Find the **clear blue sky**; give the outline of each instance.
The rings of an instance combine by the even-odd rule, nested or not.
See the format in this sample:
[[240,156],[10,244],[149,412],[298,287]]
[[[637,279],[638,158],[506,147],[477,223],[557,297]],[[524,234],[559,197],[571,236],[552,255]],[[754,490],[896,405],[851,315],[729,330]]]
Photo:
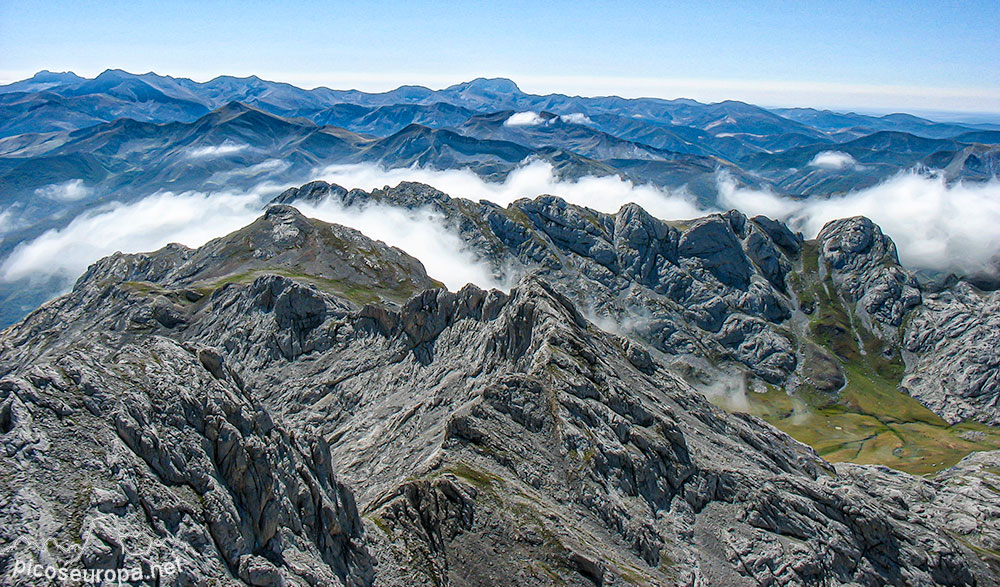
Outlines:
[[406,2],[328,2],[102,1],[0,1],[0,82],[10,82],[46,68],[92,76],[107,68],[207,79],[221,74],[254,75],[298,85],[385,90],[407,82],[439,87],[480,76],[512,77],[525,91],[697,98],[703,100],[740,99],[770,106],[808,105],[840,108],[1000,112],[1000,1],[820,2],[474,2],[460,4],[422,0]]

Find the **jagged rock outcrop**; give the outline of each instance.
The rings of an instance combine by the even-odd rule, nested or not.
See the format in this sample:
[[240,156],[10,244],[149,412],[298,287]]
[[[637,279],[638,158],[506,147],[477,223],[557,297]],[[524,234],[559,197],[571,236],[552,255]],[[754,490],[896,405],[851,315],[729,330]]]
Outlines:
[[627,204],[615,215],[604,214],[549,196],[519,200],[505,209],[486,201],[475,203],[451,197],[426,185],[405,182],[394,188],[367,192],[316,182],[285,191],[274,202],[316,201],[331,197],[350,207],[380,203],[409,208],[430,208],[444,217],[471,249],[501,274],[516,275],[539,270],[547,279],[560,281],[578,305],[598,315],[628,325],[635,335],[666,354],[680,358],[691,355],[713,361],[737,361],[767,381],[782,382],[796,369],[796,358],[791,333],[780,324],[792,315],[785,280],[801,248],[801,238],[774,221],[761,217],[750,219],[735,211],[699,219],[689,225],[663,222],[634,204]]
[[207,369],[204,351],[163,336],[118,336],[110,332],[74,343],[70,348],[51,345],[47,360],[10,361],[11,338],[6,338],[0,394],[6,421],[3,427],[2,526],[4,584],[29,585],[38,579],[11,575],[16,560],[29,560],[71,568],[129,569],[176,562],[180,571],[164,580],[176,585],[238,579],[248,585],[299,584],[370,585],[373,562],[363,543],[362,526],[351,491],[338,481],[331,466],[329,447],[323,439],[274,424],[267,410],[222,369]]
[[873,330],[878,326],[900,327],[907,312],[921,303],[921,296],[918,283],[912,275],[900,266],[895,244],[869,219],[864,217],[848,218],[827,223],[817,237],[821,244],[821,259],[831,270],[834,281],[856,306],[856,315],[865,321],[867,327]]
[[[490,264],[499,277],[535,272],[560,285],[578,306],[599,323],[650,345],[694,380],[712,380],[714,370],[705,365],[722,365],[722,372],[731,371],[735,362],[763,381],[794,390],[803,385],[834,396],[848,381],[842,364],[869,363],[898,383],[897,369],[908,374],[906,389],[916,390],[918,380],[928,381],[942,371],[955,386],[923,387],[913,396],[950,421],[969,418],[989,423],[997,422],[996,402],[1000,396],[991,386],[999,373],[983,340],[961,339],[949,351],[934,353],[925,345],[904,342],[928,337],[918,325],[946,320],[943,315],[931,319],[941,303],[925,303],[916,277],[900,265],[894,242],[867,218],[857,217],[830,222],[808,246],[782,223],[760,216],[749,218],[735,211],[685,222],[663,222],[633,203],[624,205],[616,215],[603,214],[550,196],[519,200],[504,208],[485,201],[475,203],[450,196],[423,184],[403,182],[396,187],[368,192],[317,182],[281,193],[276,202],[338,200],[342,205],[362,207],[375,203],[413,209],[429,209],[441,215],[479,257]],[[974,320],[988,321],[988,312],[977,306]],[[964,344],[971,350],[962,360],[954,360]],[[917,323],[908,322],[917,308],[924,317]],[[945,405],[969,405],[969,409],[949,408]],[[910,347],[905,367],[901,356]]]
[[[119,256],[96,264],[68,295],[42,308],[0,336],[0,441],[5,455],[4,495],[16,498],[0,503],[5,544],[29,535],[32,555],[39,560],[76,561],[52,549],[48,539],[81,543],[83,564],[132,565],[179,551],[189,572],[176,580],[216,578],[221,582],[380,585],[574,584],[997,584],[976,549],[996,543],[995,515],[964,513],[982,503],[947,491],[948,499],[923,506],[932,515],[911,515],[890,503],[892,485],[919,495],[926,482],[878,468],[833,468],[809,449],[752,416],[726,413],[710,403],[635,342],[601,331],[560,291],[561,275],[542,271],[525,276],[508,294],[469,286],[458,292],[423,290],[401,304],[356,302],[334,288],[323,292],[314,280],[263,270],[246,280],[204,281],[200,272],[177,272],[231,237],[195,251],[173,248],[149,255]],[[688,297],[697,289],[739,284],[749,276],[735,303],[762,280],[776,288],[750,263],[699,238],[700,232],[756,243],[775,228],[736,215],[713,216],[691,229],[681,254],[682,232],[631,210],[652,235],[677,234],[677,265],[669,241],[630,232],[630,243],[604,216],[586,250],[602,249],[604,241],[621,255],[566,253],[587,243],[586,237],[544,250],[562,264],[596,271],[597,257],[619,269],[604,276],[619,284],[622,261],[631,260],[626,288],[647,268],[688,280]],[[279,208],[254,224],[275,242],[253,249],[289,256],[284,230],[274,230],[276,215],[300,222],[290,210]],[[974,543],[939,532],[939,519],[971,514],[977,525]],[[558,202],[539,201],[530,213],[562,216]],[[668,241],[661,253],[633,243]],[[370,241],[378,259],[389,248]],[[353,248],[325,250],[351,258]]]
[[912,354],[911,366],[902,385],[918,400],[952,423],[972,419],[1000,426],[1000,299],[1000,294],[980,292],[966,283],[960,283],[951,289],[943,292],[924,296],[924,304],[915,310],[905,332],[904,348]]

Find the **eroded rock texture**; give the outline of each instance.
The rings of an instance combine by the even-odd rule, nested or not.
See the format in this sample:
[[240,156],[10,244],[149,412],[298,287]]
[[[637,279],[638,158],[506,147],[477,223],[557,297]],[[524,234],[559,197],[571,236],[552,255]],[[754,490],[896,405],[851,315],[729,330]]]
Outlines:
[[[291,208],[279,208],[247,229],[196,251],[172,247],[147,255],[117,255],[95,265],[69,295],[55,300],[0,336],[0,445],[4,451],[0,520],[5,572],[22,553],[41,561],[108,567],[138,565],[180,555],[183,571],[173,584],[430,585],[618,584],[691,585],[995,585],[989,552],[997,545],[996,510],[983,505],[995,477],[988,465],[969,459],[934,482],[875,467],[833,467],[781,432],[751,416],[728,414],[714,407],[639,343],[598,329],[561,289],[561,275],[529,274],[507,293],[468,286],[457,292],[429,288],[397,303],[394,289],[374,280],[360,294],[335,276],[299,278],[291,269],[312,261],[315,249],[296,247],[284,227],[304,221]],[[631,207],[615,217],[584,218],[593,240],[554,236],[530,251],[553,263],[569,263],[617,296],[646,282],[641,298],[676,304],[685,326],[725,334],[727,322],[767,321],[765,307],[786,308],[780,293],[786,250],[799,242],[772,223],[731,214],[694,221],[683,233]],[[338,268],[362,258],[413,284],[430,282],[415,259],[342,228],[309,221],[311,244],[335,233],[348,242],[324,251],[321,267]],[[239,280],[213,273],[216,263],[191,264],[211,250],[250,240],[259,272],[233,269]],[[566,218],[584,213],[543,197],[517,209]],[[724,313],[708,297],[709,288],[720,288]],[[590,252],[578,260],[566,252],[573,247]]]

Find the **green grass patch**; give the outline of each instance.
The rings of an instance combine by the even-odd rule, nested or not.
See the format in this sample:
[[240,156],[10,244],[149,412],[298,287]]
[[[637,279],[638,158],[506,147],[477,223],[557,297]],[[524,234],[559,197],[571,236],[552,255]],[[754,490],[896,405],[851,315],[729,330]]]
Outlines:
[[[849,383],[838,401],[818,405],[803,398],[789,395],[782,389],[770,387],[766,393],[749,393],[750,411],[796,439],[812,447],[824,458],[832,462],[852,462],[860,464],[878,464],[915,474],[932,474],[954,465],[973,451],[1000,449],[1000,429],[972,422],[949,425],[911,397],[901,392],[891,383],[848,368]],[[969,431],[982,431],[986,436],[978,442],[960,437]]]
[[487,489],[493,487],[502,485],[503,481],[502,478],[482,470],[474,468],[464,463],[457,463],[447,467],[443,471],[454,475],[470,483],[478,489]]
[[[820,281],[818,270],[818,248],[816,242],[806,241],[802,250],[803,272],[791,273],[787,282],[799,298],[812,304],[814,309],[807,326],[812,341],[828,350],[839,362],[848,382],[839,394],[825,393],[807,384],[801,385],[793,396],[774,386],[768,386],[766,393],[748,393],[749,411],[813,448],[828,461],[884,465],[915,474],[932,474],[954,465],[972,451],[1000,449],[1000,428],[969,422],[951,425],[898,388],[905,369],[901,358],[872,333],[866,330],[853,314],[853,306],[840,299],[829,276]],[[980,431],[984,436],[979,441],[961,437],[971,431]]]
[[801,253],[801,257],[803,264],[803,272],[814,275],[818,274],[818,269],[819,247],[818,241],[814,240],[810,240],[802,243]]
[[128,281],[122,283],[120,287],[125,290],[138,293],[149,295],[157,294],[162,295],[166,293],[164,289],[154,283],[146,281]]
[[393,534],[392,529],[388,524],[381,516],[377,515],[372,515],[368,517],[387,537],[392,538]]

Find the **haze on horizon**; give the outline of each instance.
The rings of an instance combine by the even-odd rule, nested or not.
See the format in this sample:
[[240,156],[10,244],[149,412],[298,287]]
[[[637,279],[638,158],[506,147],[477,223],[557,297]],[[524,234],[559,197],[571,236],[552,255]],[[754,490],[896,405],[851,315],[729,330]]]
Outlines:
[[520,1],[480,6],[454,6],[431,0],[368,7],[359,4],[308,0],[280,6],[253,2],[235,11],[220,2],[109,2],[95,5],[55,0],[0,4],[0,84],[27,78],[40,70],[71,71],[91,78],[109,67],[205,81],[219,75],[254,76],[300,86],[385,91],[407,83],[439,88],[479,77],[508,77],[528,93],[673,98],[685,97],[707,102],[735,99],[770,107],[811,107],[866,112],[979,113],[1000,119],[1000,4],[993,2],[844,2],[833,4],[769,2],[678,6],[636,1],[594,7],[561,1],[540,5]]

